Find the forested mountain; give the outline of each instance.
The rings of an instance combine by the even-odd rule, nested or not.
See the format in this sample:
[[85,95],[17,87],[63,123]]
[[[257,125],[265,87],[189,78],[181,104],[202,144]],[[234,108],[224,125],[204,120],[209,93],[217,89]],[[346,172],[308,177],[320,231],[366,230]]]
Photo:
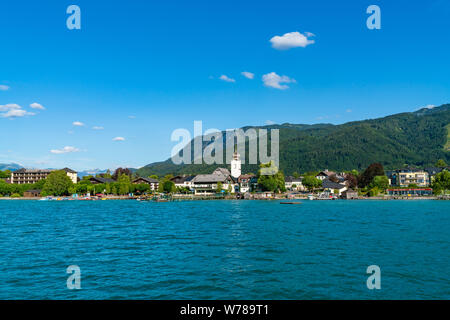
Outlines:
[[[351,122],[339,125],[325,124],[312,125],[290,124],[275,125],[260,127],[247,127],[243,129],[254,128],[275,128],[280,129],[280,168],[286,174],[324,169],[337,170],[363,169],[373,162],[380,162],[387,170],[402,167],[406,165],[425,166],[433,165],[438,159],[443,159],[450,163],[450,103],[431,109],[426,108],[413,112],[396,114],[382,118]],[[209,173],[215,168],[223,165],[174,165],[170,159],[163,162],[152,163],[138,170],[138,175],[147,176],[153,174],[161,176],[167,174],[186,174]],[[256,173],[257,165],[242,165],[243,173],[251,172]]]

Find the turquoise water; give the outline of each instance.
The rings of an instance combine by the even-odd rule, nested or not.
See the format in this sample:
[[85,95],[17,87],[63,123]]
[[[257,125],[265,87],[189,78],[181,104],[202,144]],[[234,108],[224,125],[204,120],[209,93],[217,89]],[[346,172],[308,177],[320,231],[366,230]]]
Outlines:
[[[425,201],[302,201],[302,205],[281,205],[276,201],[198,201],[166,203],[140,203],[136,201],[56,202],[22,201],[0,201],[0,299],[450,299],[450,201]],[[381,290],[368,290],[366,286],[368,265],[378,265],[381,269]],[[78,265],[81,269],[81,290],[68,290],[66,268],[70,265]]]

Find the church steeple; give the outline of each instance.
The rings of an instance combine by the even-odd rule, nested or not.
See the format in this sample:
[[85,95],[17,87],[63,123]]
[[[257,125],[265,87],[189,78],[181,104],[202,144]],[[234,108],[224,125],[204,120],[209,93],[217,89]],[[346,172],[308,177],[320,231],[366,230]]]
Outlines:
[[237,147],[235,144],[234,149],[233,157],[231,161],[231,176],[235,178],[239,178],[241,175],[241,162],[239,153],[237,151]]

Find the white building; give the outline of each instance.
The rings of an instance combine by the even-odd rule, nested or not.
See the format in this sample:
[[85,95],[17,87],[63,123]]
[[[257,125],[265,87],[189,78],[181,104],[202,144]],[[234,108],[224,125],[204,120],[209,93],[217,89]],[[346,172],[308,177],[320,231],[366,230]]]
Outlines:
[[241,176],[241,164],[240,155],[236,152],[234,152],[233,157],[231,161],[231,175],[232,177],[237,179],[238,178]]

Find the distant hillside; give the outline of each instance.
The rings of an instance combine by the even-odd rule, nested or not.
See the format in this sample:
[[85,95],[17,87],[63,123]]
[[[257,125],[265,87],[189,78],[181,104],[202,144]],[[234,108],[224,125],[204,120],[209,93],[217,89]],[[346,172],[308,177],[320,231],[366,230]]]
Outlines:
[[[450,160],[450,103],[430,109],[426,108],[413,112],[396,114],[382,118],[351,122],[340,125],[324,124],[312,125],[288,124],[266,126],[260,128],[280,128],[280,168],[286,174],[322,169],[338,170],[363,169],[373,162],[381,162],[386,169],[394,169],[405,165],[426,166],[432,165],[439,159],[444,159],[448,164]],[[174,165],[170,159],[165,161],[150,164],[136,171],[139,175],[146,176],[153,174],[160,176],[171,173],[176,174],[189,173],[193,174],[210,172],[221,165]],[[243,165],[243,172],[254,172],[258,169],[256,165]]]
[[12,163],[8,163],[10,164],[0,164],[0,170],[3,171],[7,170],[14,171],[22,168],[22,166],[18,164]]

